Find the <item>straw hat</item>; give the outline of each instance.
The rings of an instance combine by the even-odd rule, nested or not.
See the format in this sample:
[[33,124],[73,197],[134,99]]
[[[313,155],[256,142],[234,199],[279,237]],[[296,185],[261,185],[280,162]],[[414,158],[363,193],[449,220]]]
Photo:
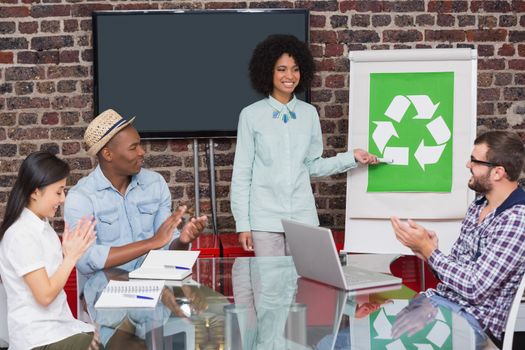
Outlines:
[[135,117],[134,117],[129,120],[124,119],[122,116],[112,109],[108,109],[100,114],[91,121],[87,128],[84,136],[84,140],[88,147],[87,153],[92,156],[95,156],[107,143],[115,135],[121,130],[132,123],[134,121]]

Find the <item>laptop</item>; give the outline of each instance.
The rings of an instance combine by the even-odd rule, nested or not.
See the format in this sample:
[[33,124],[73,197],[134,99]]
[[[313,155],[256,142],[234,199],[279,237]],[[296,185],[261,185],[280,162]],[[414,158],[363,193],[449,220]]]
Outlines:
[[402,280],[397,277],[350,266],[341,266],[339,258],[332,236],[331,230],[326,228],[308,225],[289,220],[281,219],[285,234],[297,272],[301,276],[316,281],[349,291],[385,286],[400,285]]

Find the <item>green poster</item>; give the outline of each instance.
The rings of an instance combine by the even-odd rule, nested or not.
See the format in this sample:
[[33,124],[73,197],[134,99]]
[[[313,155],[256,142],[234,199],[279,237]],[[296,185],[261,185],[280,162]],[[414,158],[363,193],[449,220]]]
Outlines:
[[452,165],[454,72],[429,72],[425,73],[370,73],[369,139],[369,152],[394,162],[382,164],[368,167],[368,192],[451,192],[452,182]]

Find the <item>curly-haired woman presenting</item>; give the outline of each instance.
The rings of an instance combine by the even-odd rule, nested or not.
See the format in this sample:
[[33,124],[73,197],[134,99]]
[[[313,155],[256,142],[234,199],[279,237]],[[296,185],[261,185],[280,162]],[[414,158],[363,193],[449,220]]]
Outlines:
[[250,79],[255,90],[266,97],[244,108],[240,114],[231,189],[231,207],[240,241],[245,250],[255,250],[256,256],[283,255],[288,253],[280,219],[286,218],[314,225],[319,224],[309,176],[319,177],[345,172],[357,166],[357,162],[364,164],[377,164],[376,157],[361,149],[338,154],[329,158],[322,158],[323,143],[319,117],[315,107],[296,98],[294,93],[303,91],[310,86],[314,73],[314,62],[307,45],[291,35],[271,35],[255,48],[249,66]]

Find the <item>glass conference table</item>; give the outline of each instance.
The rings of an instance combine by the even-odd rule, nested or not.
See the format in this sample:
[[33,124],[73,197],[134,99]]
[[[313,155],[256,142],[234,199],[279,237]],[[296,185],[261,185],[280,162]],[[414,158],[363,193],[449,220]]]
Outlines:
[[[127,272],[116,270],[101,271],[91,276],[78,275],[81,311],[79,317],[97,324],[101,341],[107,349],[351,349],[412,349],[425,350],[448,349],[486,349],[492,346],[474,330],[463,317],[444,307],[435,307],[427,298],[417,297],[416,293],[404,286],[366,290],[355,293],[348,293],[332,287],[301,278],[297,274],[291,257],[244,258],[231,258],[197,259],[191,279],[165,286],[157,307],[149,309],[95,309],[94,305],[105,285],[112,279],[127,279]],[[353,262],[362,266],[371,261],[369,256],[365,263]]]

